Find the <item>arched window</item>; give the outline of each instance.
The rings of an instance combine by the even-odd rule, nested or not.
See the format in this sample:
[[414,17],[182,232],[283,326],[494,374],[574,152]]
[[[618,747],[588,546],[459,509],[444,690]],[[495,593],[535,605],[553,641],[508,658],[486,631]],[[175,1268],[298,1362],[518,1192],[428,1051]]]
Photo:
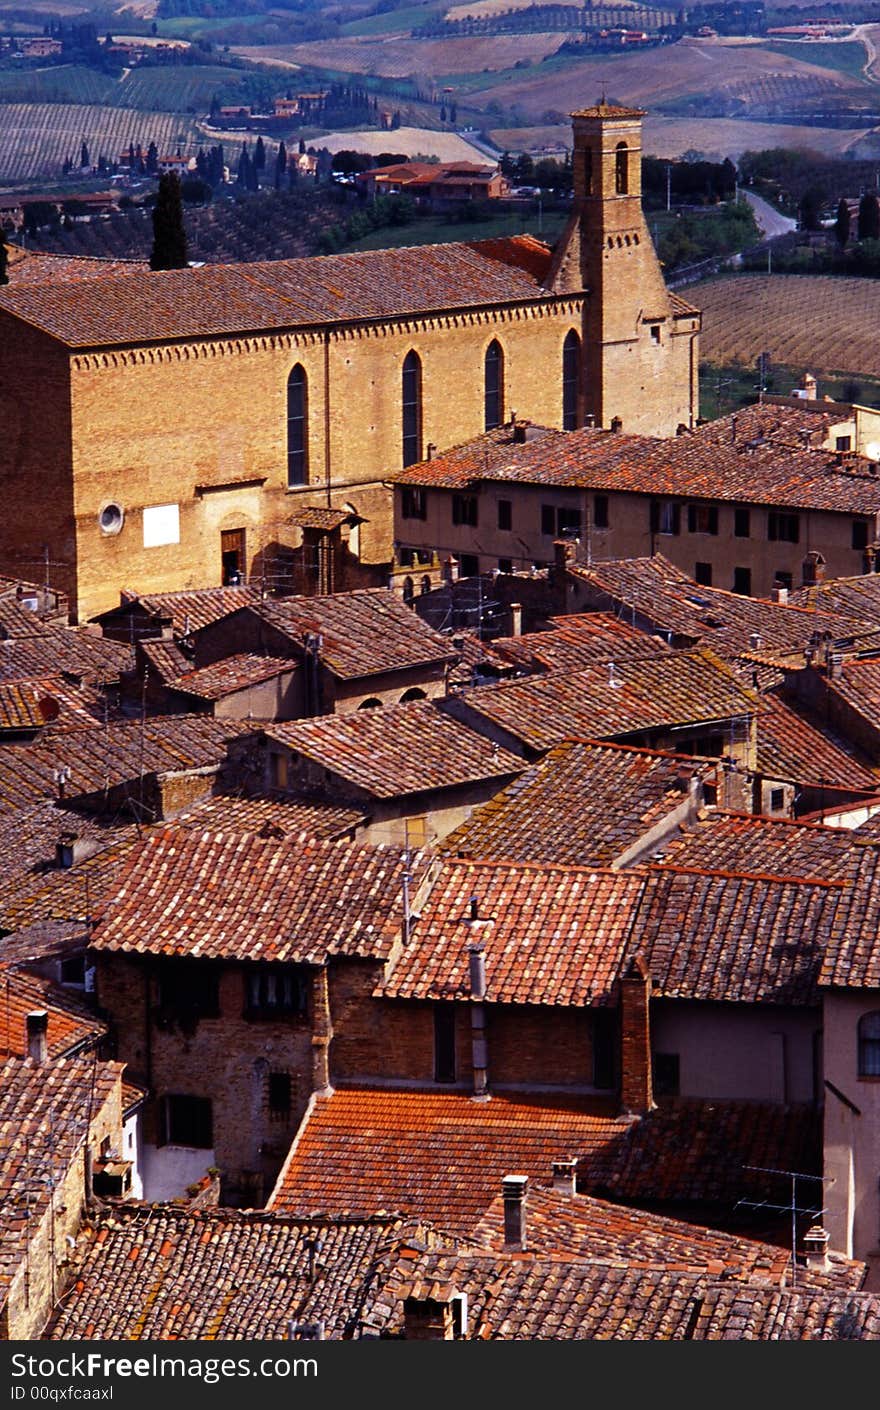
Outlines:
[[493,339],[485,353],[485,429],[490,430],[500,425],[503,419],[504,384],[504,353],[499,343]]
[[863,1077],[880,1077],[880,1011],[874,1011],[862,1016],[858,1025],[858,1076]]
[[427,700],[426,692],[422,689],[417,687],[413,687],[404,692],[400,699],[400,703],[407,703],[416,701]]
[[563,415],[563,430],[576,430],[579,424],[578,415],[578,398],[580,377],[581,341],[576,331],[572,330],[566,335],[563,346],[562,369]]
[[432,591],[432,584],[430,576],[426,574],[422,576],[420,584],[420,595],[426,595]]
[[372,709],[381,708],[382,704],[381,700],[375,697],[369,697],[360,702],[358,709]]
[[402,591],[402,595],[404,603],[411,603],[415,594],[414,580],[409,574],[403,579]]
[[287,478],[289,487],[307,483],[308,461],[308,443],[307,432],[308,402],[307,377],[303,365],[297,364],[289,374],[287,388]]
[[419,462],[422,457],[421,445],[422,437],[422,392],[421,361],[416,351],[410,351],[404,359],[402,373],[402,451],[404,467]]
[[629,157],[628,148],[626,142],[619,142],[615,151],[615,188],[616,194],[627,194],[629,190]]

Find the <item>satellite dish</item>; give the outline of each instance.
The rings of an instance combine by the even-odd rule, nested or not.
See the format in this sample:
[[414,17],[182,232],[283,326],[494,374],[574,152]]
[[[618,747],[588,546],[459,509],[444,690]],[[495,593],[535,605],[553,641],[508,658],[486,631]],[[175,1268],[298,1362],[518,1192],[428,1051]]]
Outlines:
[[868,458],[872,460],[880,460],[880,442],[876,441],[870,441],[865,447],[865,453]]
[[48,696],[38,698],[37,707],[45,723],[49,723],[57,719],[61,711],[61,707],[59,701],[53,697]]

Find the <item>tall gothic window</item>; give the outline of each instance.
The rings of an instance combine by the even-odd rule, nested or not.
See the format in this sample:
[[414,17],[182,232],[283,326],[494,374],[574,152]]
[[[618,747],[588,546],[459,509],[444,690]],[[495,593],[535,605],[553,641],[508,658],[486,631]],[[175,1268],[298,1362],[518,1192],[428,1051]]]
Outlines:
[[564,339],[562,363],[563,423],[563,430],[573,430],[578,428],[578,396],[580,376],[581,341],[576,331],[571,330]]
[[504,365],[504,354],[499,343],[493,339],[485,353],[485,430],[490,430],[500,425],[503,419]]
[[307,483],[308,459],[308,446],[307,427],[308,405],[307,377],[303,365],[297,364],[290,373],[287,385],[287,477],[289,487]]
[[629,154],[626,142],[617,143],[615,154],[615,188],[616,194],[628,194],[629,188]]
[[421,445],[422,435],[422,392],[421,361],[416,351],[410,351],[404,360],[402,374],[402,447],[404,467],[419,462],[422,457]]

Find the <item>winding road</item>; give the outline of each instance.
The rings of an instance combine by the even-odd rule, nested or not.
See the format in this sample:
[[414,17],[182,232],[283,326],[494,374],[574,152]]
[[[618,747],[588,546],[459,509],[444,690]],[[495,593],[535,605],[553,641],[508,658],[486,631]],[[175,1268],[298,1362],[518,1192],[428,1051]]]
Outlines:
[[797,229],[797,221],[790,217],[783,216],[771,205],[764,199],[744,188],[740,188],[740,193],[752,208],[756,222],[763,236],[769,239],[773,239]]

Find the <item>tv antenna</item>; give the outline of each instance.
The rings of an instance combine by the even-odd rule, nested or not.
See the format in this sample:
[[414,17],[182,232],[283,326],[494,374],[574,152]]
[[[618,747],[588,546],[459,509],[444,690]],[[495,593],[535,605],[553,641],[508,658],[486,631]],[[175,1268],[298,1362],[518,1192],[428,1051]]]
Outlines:
[[815,1175],[810,1173],[747,1165],[743,1169],[789,1179],[791,1183],[790,1198],[788,1204],[776,1204],[766,1200],[758,1201],[738,1200],[734,1209],[743,1208],[789,1214],[791,1223],[791,1252],[792,1288],[797,1287],[797,1220],[799,1215],[812,1219],[819,1219],[825,1212],[824,1204],[818,1207],[799,1206],[797,1202],[797,1182],[802,1179],[823,1185],[833,1183],[833,1178]]

